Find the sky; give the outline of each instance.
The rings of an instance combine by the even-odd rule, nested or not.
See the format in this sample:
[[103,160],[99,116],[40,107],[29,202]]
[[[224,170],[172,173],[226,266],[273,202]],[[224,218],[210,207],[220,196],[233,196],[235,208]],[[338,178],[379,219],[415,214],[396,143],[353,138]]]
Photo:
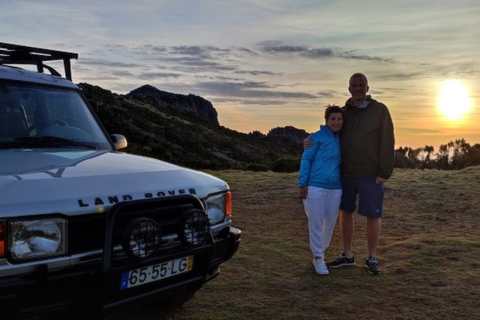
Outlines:
[[353,73],[362,72],[368,77],[371,97],[387,105],[394,121],[396,148],[433,146],[437,153],[439,145],[463,138],[472,145],[480,141],[480,0],[404,0],[400,1],[308,0],[129,0],[85,0],[79,1],[57,0],[1,0],[0,21],[0,42],[10,43],[79,53],[79,59],[72,62],[74,83],[85,82],[119,94],[125,94],[146,84],[167,92],[197,95],[209,100],[217,111],[220,125],[244,133],[259,131],[265,134],[273,128],[291,126],[314,133],[324,121],[323,115],[326,104],[343,105],[349,97],[348,80]]

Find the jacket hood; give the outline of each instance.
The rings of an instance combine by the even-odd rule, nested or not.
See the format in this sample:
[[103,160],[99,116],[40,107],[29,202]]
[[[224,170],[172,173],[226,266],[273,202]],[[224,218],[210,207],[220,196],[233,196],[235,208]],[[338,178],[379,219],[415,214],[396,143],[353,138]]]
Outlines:
[[365,101],[364,101],[358,106],[354,106],[352,103],[352,98],[350,98],[346,101],[345,106],[345,107],[350,108],[359,108],[361,109],[366,107],[371,102],[376,100],[372,99],[371,95],[367,95]]

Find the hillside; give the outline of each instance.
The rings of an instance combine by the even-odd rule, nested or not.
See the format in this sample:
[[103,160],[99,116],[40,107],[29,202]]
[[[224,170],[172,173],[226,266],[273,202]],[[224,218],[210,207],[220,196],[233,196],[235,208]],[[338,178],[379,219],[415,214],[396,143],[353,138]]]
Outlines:
[[299,161],[302,151],[301,141],[309,135],[306,131],[290,127],[272,129],[267,135],[257,132],[246,134],[229,129],[218,124],[217,114],[211,103],[200,97],[191,95],[187,96],[163,92],[150,86],[139,88],[126,95],[120,95],[93,85],[82,83],[78,85],[102,122],[107,132],[123,134],[129,142],[128,152],[152,157],[196,169],[229,169],[291,171],[298,169]]

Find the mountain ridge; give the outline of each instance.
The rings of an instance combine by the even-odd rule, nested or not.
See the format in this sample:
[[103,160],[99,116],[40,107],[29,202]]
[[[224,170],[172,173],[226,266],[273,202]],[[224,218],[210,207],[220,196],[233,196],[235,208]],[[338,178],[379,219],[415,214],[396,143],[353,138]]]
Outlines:
[[218,122],[217,113],[211,102],[199,96],[178,94],[162,91],[149,85],[142,86],[125,95],[117,94],[103,88],[86,83],[78,84],[87,100],[94,110],[108,133],[124,134],[129,142],[128,152],[152,157],[195,169],[226,169],[292,171],[298,170],[299,162],[303,149],[301,142],[310,134],[305,131],[291,126],[273,128],[266,134],[256,131],[248,133],[243,133],[221,126]]

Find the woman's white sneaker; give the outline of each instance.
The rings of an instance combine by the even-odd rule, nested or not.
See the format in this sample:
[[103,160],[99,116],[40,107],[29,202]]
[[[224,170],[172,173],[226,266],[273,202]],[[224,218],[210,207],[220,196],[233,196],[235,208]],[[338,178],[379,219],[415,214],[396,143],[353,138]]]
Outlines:
[[324,262],[323,258],[314,258],[313,261],[313,263],[316,273],[322,275],[328,275],[329,273],[329,271],[327,267]]

